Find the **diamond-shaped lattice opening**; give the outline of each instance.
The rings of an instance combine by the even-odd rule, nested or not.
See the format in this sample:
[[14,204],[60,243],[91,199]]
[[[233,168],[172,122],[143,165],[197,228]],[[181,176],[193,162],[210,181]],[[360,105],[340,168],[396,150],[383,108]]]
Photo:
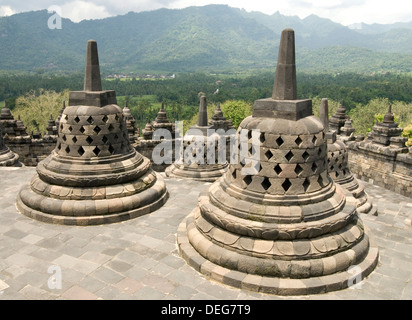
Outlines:
[[93,142],[93,137],[92,139],[89,135],[86,139],[86,140],[89,145]]
[[84,152],[85,154],[85,149],[84,151],[83,147],[80,147],[78,150],[79,155],[82,156],[83,156]]
[[255,166],[255,168],[258,174],[262,169],[262,167],[259,161]]
[[250,150],[248,150],[250,155],[253,155],[255,152],[255,147],[254,149],[253,145],[248,149]]
[[102,129],[98,126],[97,126],[93,129],[94,133],[95,131],[97,135],[101,130]]
[[238,178],[237,177],[237,172],[235,169],[232,173],[233,180],[234,179]]
[[308,189],[310,185],[310,181],[306,178],[303,183],[303,187],[305,192],[307,192]]
[[116,113],[115,119],[116,121],[119,120],[119,117]]
[[333,164],[330,168],[330,171],[334,171],[335,168]]
[[340,174],[339,173],[337,170],[335,173],[336,178],[338,178]]
[[109,118],[108,119],[107,115],[104,115],[102,119],[103,122],[107,123],[107,122]]
[[304,141],[298,136],[296,140],[295,139],[295,143],[298,145],[296,146],[300,146],[300,144]]
[[297,164],[294,171],[295,171],[295,172],[298,176],[302,171],[303,173],[303,168],[298,164]]
[[93,153],[97,156],[100,154],[101,150],[96,146],[93,150]]
[[249,175],[248,175],[244,177],[243,180],[246,184],[247,185],[249,185],[252,181],[252,177]]
[[284,179],[286,180],[282,183],[282,187],[286,193],[289,190],[292,185],[292,183],[288,180],[290,179]]
[[284,140],[280,137],[279,136],[276,140],[277,145],[280,146],[284,143]]
[[108,149],[108,151],[112,154],[113,154],[115,150],[111,144]]
[[64,135],[63,134],[62,140],[65,141],[67,140],[66,136]]
[[80,122],[80,119],[77,115],[74,119],[75,122],[78,123]]
[[103,136],[102,141],[104,144],[108,141],[108,138],[105,136]]
[[75,135],[72,139],[73,143],[76,143],[77,141],[77,139]]
[[266,134],[262,133],[261,132],[260,137],[259,139],[261,143],[264,143],[265,141],[265,135]]
[[318,154],[319,157],[322,153],[322,148],[319,148],[318,151],[317,155]]
[[92,124],[94,120],[91,115],[90,117],[89,115],[89,118],[87,120],[88,123],[91,124]]
[[332,157],[330,158],[333,158],[335,154],[334,153],[333,151],[330,156]]
[[110,124],[108,128],[108,129],[110,132],[114,130],[114,128],[112,124]]
[[68,145],[65,149],[65,151],[68,155],[70,152],[70,148]]
[[262,183],[261,184],[263,188],[267,191],[271,186],[271,184],[269,178],[265,177]]
[[339,164],[338,168],[340,169],[338,170],[342,170],[343,167],[342,164]]
[[278,176],[282,171],[282,169],[278,163],[274,168],[275,171]]
[[73,129],[70,125],[68,129],[71,133],[73,130]]
[[289,151],[285,156],[285,158],[289,161],[293,158],[294,154],[291,152],[293,151]]
[[63,130],[63,124],[60,125],[60,130]]
[[252,139],[252,132],[250,129],[248,132],[248,138],[249,140]]
[[312,142],[314,145],[317,141],[317,137],[315,135],[312,140]]
[[269,160],[273,157],[273,153],[269,150],[267,150],[265,154],[265,155],[267,159],[268,160]]
[[61,150],[61,145],[60,142],[57,148],[59,150]]
[[309,157],[310,156],[308,152],[306,151],[302,154],[302,158],[306,161]]
[[313,163],[311,168],[313,172],[317,172],[315,171],[319,168],[318,167],[316,163]]
[[115,140],[118,140],[119,138],[117,134],[115,134],[114,137]]
[[85,128],[83,126],[78,130],[83,134],[85,132]]

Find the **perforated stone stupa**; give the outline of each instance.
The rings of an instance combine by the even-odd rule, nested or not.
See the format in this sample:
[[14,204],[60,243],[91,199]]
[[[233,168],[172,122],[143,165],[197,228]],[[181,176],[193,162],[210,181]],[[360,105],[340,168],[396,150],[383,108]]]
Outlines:
[[[207,112],[207,103],[206,96],[200,96],[199,115],[197,124],[189,128],[188,132],[183,139],[183,159],[179,159],[166,168],[165,172],[168,177],[183,178],[191,179],[208,182],[213,182],[222,177],[228,168],[228,164],[226,160],[226,139],[222,142],[217,135],[210,135],[210,131],[214,128],[208,123]],[[223,159],[219,159],[219,149],[225,144],[225,151],[223,154]],[[209,159],[208,153],[214,155],[213,159]],[[211,153],[212,148],[215,150]]]
[[152,170],[149,160],[138,153],[130,145],[123,111],[117,104],[115,91],[103,91],[101,86],[99,62],[96,42],[91,40],[87,44],[86,66],[83,91],[70,92],[68,106],[64,109],[59,124],[58,139],[56,147],[48,157],[37,165],[37,172],[30,184],[22,188],[17,199],[17,206],[21,213],[32,218],[46,222],[59,224],[86,225],[118,222],[140,216],[152,212],[164,204],[168,196],[164,181],[161,176]]
[[[181,255],[193,267],[208,277],[228,285],[263,292],[284,295],[315,294],[342,289],[354,283],[353,279],[365,278],[376,266],[378,259],[378,250],[358,215],[354,198],[345,196],[340,186],[334,183],[328,173],[327,156],[327,145],[324,127],[317,117],[312,115],[312,100],[296,100],[296,76],[294,34],[293,29],[285,29],[282,34],[274,87],[272,98],[255,101],[253,116],[245,118],[238,129],[252,132],[251,137],[259,135],[260,163],[254,164],[250,155],[235,165],[231,165],[225,176],[214,183],[199,196],[199,205],[184,220],[179,227],[177,240]],[[258,174],[244,175],[242,170],[248,161],[255,165]],[[357,277],[350,266],[356,266]]]
[[[356,200],[357,210],[359,213],[372,214],[377,215],[377,210],[368,196],[363,187],[352,174],[348,165],[348,151],[345,143],[337,138],[336,131],[329,130],[328,117],[321,116],[328,113],[328,99],[322,99],[320,110],[320,118],[325,128],[328,152],[328,171],[333,181],[349,192]],[[351,120],[347,119],[345,123]]]

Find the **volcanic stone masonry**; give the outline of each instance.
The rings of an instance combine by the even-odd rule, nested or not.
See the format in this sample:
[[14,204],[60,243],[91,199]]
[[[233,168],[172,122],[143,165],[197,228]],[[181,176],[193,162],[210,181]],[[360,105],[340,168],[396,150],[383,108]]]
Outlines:
[[58,224],[81,225],[88,225],[118,222],[150,213],[163,205],[169,196],[163,178],[151,169],[150,160],[139,154],[130,144],[123,111],[117,104],[115,91],[102,91],[99,62],[96,42],[91,40],[87,44],[86,65],[83,91],[70,92],[68,105],[64,110],[59,121],[59,129],[56,147],[48,157],[37,165],[37,172],[29,184],[21,189],[17,198],[17,207],[22,214],[41,221]]
[[[208,125],[207,108],[207,101],[206,96],[200,96],[199,114],[197,124],[189,128],[188,132],[185,136],[183,142],[183,159],[177,159],[173,164],[166,168],[165,173],[168,177],[193,179],[208,182],[213,182],[222,177],[228,168],[227,155],[227,146],[229,137],[225,136],[223,140],[219,139],[219,135],[215,134],[211,135],[209,131],[215,128],[213,126],[214,122]],[[219,162],[219,151],[223,144],[225,148],[224,159]],[[214,148],[214,152],[213,163],[209,163],[211,159],[208,159],[208,153],[212,153],[210,148]]]
[[[348,151],[344,142],[337,139],[336,131],[329,130],[328,117],[323,115],[328,115],[328,99],[322,99],[320,109],[320,119],[325,128],[328,152],[328,172],[332,179],[344,189],[351,193],[356,200],[357,210],[359,213],[363,213],[377,215],[377,209],[372,203],[365,191],[363,186],[359,185],[358,181],[352,174],[348,166]],[[343,133],[343,128],[350,131],[348,127],[341,127],[341,133]],[[345,125],[351,120],[347,119]]]
[[4,143],[2,131],[2,126],[0,123],[0,167],[5,166],[21,166],[21,164],[19,161],[19,156],[10,150]]
[[199,195],[199,204],[179,225],[177,241],[181,255],[194,268],[208,277],[225,284],[251,290],[282,295],[295,295],[320,293],[343,289],[354,283],[354,274],[347,270],[356,265],[357,279],[365,277],[373,271],[378,261],[378,249],[358,214],[355,199],[350,195],[346,196],[341,187],[332,180],[328,173],[326,136],[324,127],[318,118],[312,115],[312,100],[296,100],[296,77],[294,31],[286,28],[282,33],[277,68],[272,98],[255,101],[253,115],[243,120],[239,129],[251,131],[259,134],[261,160],[256,166],[258,173],[254,175],[243,175],[242,170],[246,163],[252,161],[251,155],[231,166],[224,176]]
[[390,107],[382,122],[378,122],[372,129],[368,135],[367,139],[356,139],[356,141],[346,141],[349,152],[349,157],[348,162],[352,171],[358,178],[393,191],[405,196],[412,197],[412,148],[409,148],[405,145],[407,138],[401,136],[402,130],[394,120],[394,116]]

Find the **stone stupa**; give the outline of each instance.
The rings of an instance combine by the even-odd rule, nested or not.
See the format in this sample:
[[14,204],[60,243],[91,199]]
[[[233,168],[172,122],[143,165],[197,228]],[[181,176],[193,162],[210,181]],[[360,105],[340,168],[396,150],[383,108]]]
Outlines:
[[19,161],[19,156],[15,153],[10,150],[5,144],[3,139],[2,126],[0,123],[0,167],[19,166],[21,166],[21,163]]
[[210,278],[231,286],[267,293],[283,295],[296,295],[322,293],[346,288],[354,283],[352,266],[356,266],[357,280],[364,278],[374,270],[378,260],[378,248],[370,238],[370,233],[364,226],[356,210],[356,205],[353,197],[346,197],[339,185],[335,184],[328,174],[327,155],[327,146],[324,127],[317,117],[312,114],[312,100],[296,100],[296,76],[294,34],[293,29],[285,29],[282,34],[273,94],[271,98],[255,101],[253,115],[243,120],[239,129],[248,131],[259,135],[260,147],[253,143],[252,147],[260,149],[260,163],[255,164],[256,174],[243,175],[244,163],[252,159],[239,159],[239,164],[231,165],[223,178],[215,182],[199,196],[198,206],[189,214],[179,226],[177,240],[181,256],[195,269]]
[[130,144],[123,111],[117,104],[115,91],[102,91],[99,62],[96,41],[90,40],[87,44],[86,64],[83,91],[70,92],[68,106],[64,109],[59,124],[57,146],[46,159],[39,163],[36,169],[37,172],[28,185],[22,188],[17,197],[17,206],[20,212],[29,217],[49,223],[75,225],[90,225],[119,222],[150,213],[163,205],[169,196],[163,178],[151,169],[150,160],[138,153]]
[[[323,116],[324,114],[328,114],[328,99],[322,99],[320,109],[320,119],[325,128],[328,151],[328,170],[329,174],[335,183],[339,184],[342,188],[346,190],[356,199],[357,211],[361,213],[377,215],[377,210],[365,191],[363,186],[359,184],[358,180],[352,174],[348,165],[348,151],[344,142],[337,138],[336,131],[329,130],[329,122],[328,117]],[[346,123],[351,120],[347,119]]]
[[[200,96],[199,114],[197,124],[190,127],[183,139],[183,159],[178,159],[165,170],[165,174],[169,177],[190,179],[207,182],[213,182],[220,178],[224,175],[228,167],[227,156],[226,138],[222,139],[216,134],[209,134],[213,129],[212,125],[208,124],[207,109],[207,103],[206,96]],[[224,159],[219,159],[219,152],[224,144],[225,151],[224,154]],[[209,159],[208,154],[214,154],[213,159]],[[213,152],[210,152],[211,148],[215,148]]]

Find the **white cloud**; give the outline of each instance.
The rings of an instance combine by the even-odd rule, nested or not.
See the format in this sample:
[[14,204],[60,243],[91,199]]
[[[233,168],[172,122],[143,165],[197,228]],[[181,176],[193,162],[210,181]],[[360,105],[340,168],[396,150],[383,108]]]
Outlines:
[[11,7],[6,5],[7,6],[0,6],[0,16],[9,16],[14,14],[15,13],[16,13]]
[[61,5],[61,14],[63,18],[68,18],[74,22],[78,22],[85,19],[100,19],[105,18],[111,16],[105,7],[101,5],[97,5],[93,3],[84,1],[77,0]]

